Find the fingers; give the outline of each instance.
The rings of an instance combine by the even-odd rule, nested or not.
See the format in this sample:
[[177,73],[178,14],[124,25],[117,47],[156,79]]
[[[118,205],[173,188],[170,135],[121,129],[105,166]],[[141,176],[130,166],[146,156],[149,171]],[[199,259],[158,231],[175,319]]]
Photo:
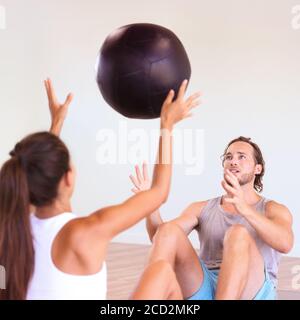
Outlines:
[[140,170],[138,165],[136,165],[135,168],[137,180],[138,180],[139,184],[141,184],[143,180]]
[[224,190],[233,195],[236,195],[237,194],[236,189],[235,189],[229,185],[226,181],[222,181],[222,184],[221,182],[223,189],[224,187]]
[[198,100],[194,101],[188,106],[188,109],[189,111],[195,108],[200,105],[201,102]]
[[168,104],[172,103],[175,93],[174,90],[170,90],[164,102],[164,104]]
[[51,99],[51,100],[55,101],[53,100],[57,100],[56,97],[53,85],[51,79],[48,78],[47,81],[49,92]]
[[187,86],[188,84],[188,80],[185,79],[182,83],[179,89],[177,99],[182,100],[186,91]]
[[70,92],[66,98],[65,102],[64,103],[65,106],[69,106],[73,99],[73,94],[71,93]]
[[49,103],[51,100],[50,90],[49,83],[49,79],[45,79],[47,80],[44,80],[44,84],[46,91]]
[[233,187],[238,188],[240,187],[238,180],[234,174],[227,169],[226,168],[225,178],[231,183]]
[[188,80],[184,80],[181,84],[178,93],[177,98],[174,102],[175,91],[171,90],[165,100],[161,112],[161,117],[168,116],[170,121],[174,120],[174,124],[181,120],[192,116],[191,110],[196,107],[199,106],[200,102],[199,98],[201,94],[200,92],[197,92],[192,95],[184,102],[184,97],[188,84]]
[[48,79],[44,80],[44,84],[47,94],[49,102],[51,109],[57,109],[58,107],[62,107],[63,109],[67,109],[71,102],[73,101],[74,95],[71,93],[68,94],[63,104],[59,104],[59,103],[57,100],[54,89],[51,79],[47,78]]
[[136,194],[140,192],[139,191],[137,188],[132,188],[131,191]]
[[191,104],[192,103],[196,100],[199,101],[198,99],[201,95],[201,93],[199,92],[197,92],[195,93],[189,97],[186,101],[187,104]]
[[57,99],[55,94],[51,79],[47,78],[44,82],[44,83],[46,90],[48,98],[49,103],[52,108],[53,106],[53,105],[57,103]]
[[48,85],[48,80],[46,80],[48,79],[44,80],[44,85],[48,96],[49,98],[49,94],[48,90],[49,92]]
[[190,113],[191,110],[200,105],[200,100],[198,99],[201,95],[201,93],[200,92],[196,92],[187,99],[184,105],[185,105],[186,111],[186,115],[184,115],[183,119],[192,117],[192,113]]
[[224,197],[224,201],[228,203],[235,204],[236,203],[235,199],[231,198],[228,198]]
[[194,115],[192,113],[188,113],[182,117],[184,118],[182,119],[190,118]]
[[148,171],[147,164],[145,161],[143,164],[143,176],[144,180],[149,180]]
[[129,176],[129,177],[136,188],[139,189],[139,183],[136,178],[132,175]]
[[48,94],[49,88],[49,80],[51,79],[48,78],[44,80],[44,84],[47,92]]
[[187,106],[185,114],[183,118],[184,119],[192,117],[193,115],[190,111],[200,105],[200,101],[199,100],[195,100],[197,101],[193,101],[190,105]]
[[141,187],[143,183],[144,182],[148,181],[149,177],[148,178],[147,165],[145,161],[143,164],[142,170],[143,168],[143,176],[138,165],[135,166],[136,176],[136,177],[132,175],[129,176],[132,182],[136,188],[137,189],[140,191]]

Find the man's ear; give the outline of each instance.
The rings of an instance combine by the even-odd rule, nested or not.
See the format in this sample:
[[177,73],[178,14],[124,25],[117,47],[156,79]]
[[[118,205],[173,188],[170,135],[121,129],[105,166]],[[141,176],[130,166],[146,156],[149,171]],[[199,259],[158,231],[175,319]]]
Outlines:
[[260,174],[262,171],[262,165],[261,164],[257,164],[255,168],[255,174]]

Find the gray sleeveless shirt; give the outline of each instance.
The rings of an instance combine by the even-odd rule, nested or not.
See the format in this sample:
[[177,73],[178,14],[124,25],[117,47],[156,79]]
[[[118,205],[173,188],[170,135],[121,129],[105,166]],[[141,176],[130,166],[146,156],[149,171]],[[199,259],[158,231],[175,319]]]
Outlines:
[[[221,202],[222,196],[208,201],[207,205],[203,208],[199,220],[198,232],[200,243],[200,252],[199,256],[208,267],[209,268],[219,268],[222,259],[223,247],[223,242],[225,234],[229,227],[235,224],[240,224],[245,226],[254,239],[261,254],[264,260],[266,270],[269,274],[270,278],[277,287],[277,276],[279,263],[281,254],[272,248],[259,238],[255,230],[242,216],[225,212],[221,206]],[[268,201],[266,198],[262,198],[254,207],[256,211],[257,211],[263,215],[265,214],[265,206]]]

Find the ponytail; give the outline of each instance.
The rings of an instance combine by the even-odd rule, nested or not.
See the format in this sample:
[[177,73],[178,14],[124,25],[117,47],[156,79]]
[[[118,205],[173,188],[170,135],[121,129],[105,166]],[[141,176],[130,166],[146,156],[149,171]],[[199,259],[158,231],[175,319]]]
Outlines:
[[13,299],[21,300],[26,299],[26,295],[29,282],[33,273],[34,265],[34,252],[31,232],[29,210],[30,201],[29,200],[29,192],[26,174],[23,168],[21,159],[16,156],[14,156],[4,164],[0,172],[0,264],[6,269],[6,290],[0,290],[0,300]]
[[37,207],[42,207],[51,205],[58,195],[58,189],[59,183],[64,175],[70,169],[70,157],[68,149],[62,141],[56,136],[48,132],[40,132],[28,136],[18,143],[10,154],[12,158],[5,163],[0,171],[0,264],[6,269],[6,290],[0,290],[0,300],[5,299],[26,299],[29,283],[34,271],[34,251],[30,219],[30,205]]

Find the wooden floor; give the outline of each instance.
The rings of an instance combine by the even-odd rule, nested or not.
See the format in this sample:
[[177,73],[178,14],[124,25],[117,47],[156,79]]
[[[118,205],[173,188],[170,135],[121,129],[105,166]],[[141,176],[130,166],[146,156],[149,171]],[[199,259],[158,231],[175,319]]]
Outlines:
[[[111,243],[109,248],[107,261],[108,273],[108,300],[117,299],[121,299],[119,300],[127,299],[134,288],[141,274],[145,264],[150,246],[144,245]],[[292,279],[297,275],[293,273],[293,268],[298,268],[294,266],[299,266],[297,273],[300,274],[300,258],[286,257],[284,256],[281,261],[279,271],[278,294],[278,299],[284,300],[288,299],[293,300],[300,300],[300,289],[292,289]],[[295,283],[300,286],[300,279]]]

